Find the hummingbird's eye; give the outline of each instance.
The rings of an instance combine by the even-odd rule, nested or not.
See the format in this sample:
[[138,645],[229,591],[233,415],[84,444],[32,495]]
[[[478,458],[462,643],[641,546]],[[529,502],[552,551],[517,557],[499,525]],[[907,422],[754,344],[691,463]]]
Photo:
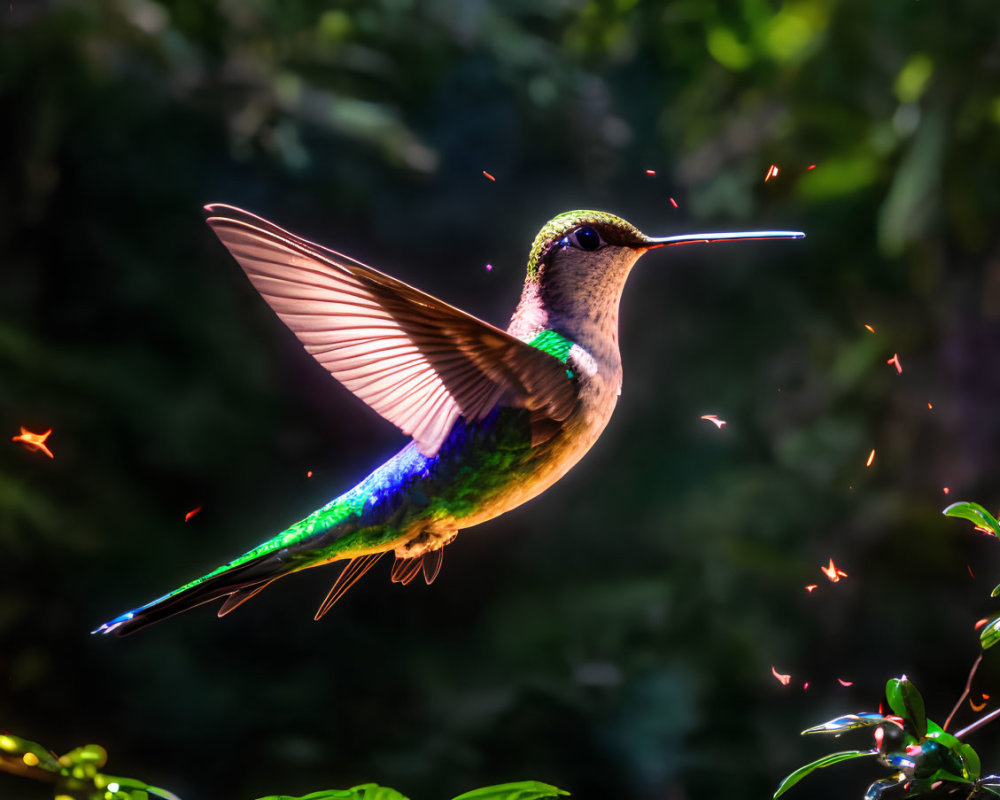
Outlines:
[[600,235],[593,227],[583,227],[574,233],[571,238],[573,244],[583,250],[588,251],[593,251],[599,248],[603,243]]

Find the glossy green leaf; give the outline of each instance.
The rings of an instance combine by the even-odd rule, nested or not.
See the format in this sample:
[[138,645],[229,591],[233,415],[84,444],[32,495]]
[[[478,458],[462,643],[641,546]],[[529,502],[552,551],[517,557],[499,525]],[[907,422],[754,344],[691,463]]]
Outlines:
[[1000,584],[993,589],[991,593],[991,597],[996,597],[1000,596]]
[[803,778],[815,770],[848,760],[877,754],[877,749],[868,751],[843,751],[830,754],[799,768],[785,778],[781,783],[773,796],[775,800]]
[[101,777],[105,786],[110,784],[115,783],[123,790],[129,790],[134,800],[146,793],[151,794],[163,800],[181,800],[178,796],[169,791],[146,783],[135,779],[110,776],[105,775]]
[[976,503],[968,501],[961,501],[953,504],[944,509],[942,513],[947,516],[965,519],[977,526],[989,530],[993,535],[1000,536],[1000,522],[988,511],[982,506]]
[[919,692],[904,675],[901,679],[889,679],[886,686],[886,695],[889,705],[896,714],[903,717],[910,723],[918,739],[924,737],[927,732],[927,723],[924,702]]
[[260,798],[257,800],[410,800],[405,796],[393,789],[373,783],[367,783],[344,790],[325,790],[312,793],[304,796],[296,797],[285,795],[272,795]]
[[966,777],[974,781],[979,779],[981,775],[981,762],[977,752],[971,745],[960,741],[953,749],[953,750],[962,762]]
[[461,794],[452,800],[540,800],[562,796],[567,796],[571,793],[553,786],[537,781],[521,781],[486,787]]
[[987,650],[994,645],[1000,640],[1000,616],[996,616],[985,625],[980,632],[980,641],[983,650]]
[[948,780],[962,782],[971,782],[977,779],[980,773],[980,763],[978,755],[970,746],[965,744],[952,734],[937,729],[929,732],[923,745],[925,751],[933,744],[937,745],[941,761],[941,767],[928,778],[932,780]]
[[942,730],[931,730],[926,734],[926,738],[934,741],[941,746],[950,750],[955,750],[953,749],[962,742],[953,735]]
[[888,723],[893,724],[891,720],[880,714],[869,713],[847,714],[803,731],[801,735],[806,735],[822,733],[830,733],[837,735],[846,731],[860,728],[880,725]]
[[931,782],[942,781],[949,781],[957,783],[973,783],[973,781],[942,768],[936,771],[925,779]]

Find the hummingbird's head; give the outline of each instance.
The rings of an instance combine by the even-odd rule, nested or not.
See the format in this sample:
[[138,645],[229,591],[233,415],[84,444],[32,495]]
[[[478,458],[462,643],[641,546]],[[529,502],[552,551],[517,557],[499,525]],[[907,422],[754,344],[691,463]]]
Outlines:
[[609,213],[597,211],[580,210],[563,213],[549,221],[537,235],[531,249],[528,265],[528,278],[540,277],[542,272],[572,268],[591,268],[624,255],[628,261],[633,262],[642,254],[644,243],[649,239],[627,221]]
[[587,329],[595,325],[611,338],[616,337],[618,307],[626,279],[636,261],[649,250],[672,245],[754,239],[799,238],[805,235],[794,231],[760,231],[688,234],[658,238],[648,237],[627,221],[610,213],[590,210],[579,210],[560,214],[545,225],[534,240],[529,257],[524,293],[513,323],[515,331],[529,331],[542,326],[562,326],[567,328]]

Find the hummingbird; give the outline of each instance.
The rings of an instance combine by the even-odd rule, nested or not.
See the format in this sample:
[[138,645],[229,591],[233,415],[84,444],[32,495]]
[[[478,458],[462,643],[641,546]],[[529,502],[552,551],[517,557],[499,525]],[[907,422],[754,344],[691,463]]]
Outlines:
[[122,637],[198,605],[222,598],[218,616],[223,617],[283,576],[336,561],[347,562],[314,616],[318,620],[387,553],[393,553],[392,581],[407,585],[419,575],[430,585],[441,570],[443,551],[461,531],[496,517],[541,494],[568,472],[594,444],[610,420],[622,387],[622,366],[618,340],[619,306],[626,280],[637,260],[650,250],[696,243],[804,237],[798,230],[701,233],[652,238],[611,212],[581,210],[562,213],[545,224],[532,243],[522,294],[505,331],[346,255],[307,240],[249,212],[224,204],[209,204],[207,222],[272,309],[330,375],[412,439],[401,451],[343,494],[248,552],[159,598],[116,617],[93,631]]

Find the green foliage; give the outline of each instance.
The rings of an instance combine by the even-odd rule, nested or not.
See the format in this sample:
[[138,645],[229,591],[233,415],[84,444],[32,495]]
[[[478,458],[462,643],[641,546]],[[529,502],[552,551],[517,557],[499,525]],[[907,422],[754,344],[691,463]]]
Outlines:
[[781,782],[773,797],[776,798],[780,796],[806,776],[815,770],[848,760],[875,755],[877,750],[868,751],[845,751],[829,754],[796,770],[785,778]]
[[[99,771],[107,762],[107,752],[98,745],[85,745],[58,757],[38,744],[9,733],[2,733],[0,737],[0,770],[52,783],[56,800],[149,800],[150,796],[168,800],[181,800],[171,792],[134,779],[108,775]],[[539,781],[521,781],[479,788],[462,794],[452,800],[545,800],[562,796],[569,796],[569,792]],[[391,788],[367,782],[344,790],[325,790],[298,797],[286,795],[268,795],[257,800],[409,800],[406,796]]]
[[[979,531],[987,533],[996,537],[1000,537],[1000,522],[991,513],[978,503],[967,501],[961,501],[950,505],[941,512],[947,516],[965,519],[972,522]],[[990,617],[980,631],[980,641],[983,651],[991,648],[1000,641],[1000,614]],[[993,589],[990,595],[994,598],[1000,596],[1000,584]]]
[[315,792],[301,797],[294,797],[286,795],[270,795],[257,800],[409,800],[405,796],[393,789],[372,783],[367,783],[344,790],[328,790]]
[[[569,796],[568,792],[538,781],[519,781],[475,789],[457,796],[452,800],[544,800],[561,796]],[[270,795],[257,800],[409,800],[405,796],[392,789],[370,783],[353,787],[347,790],[329,790],[312,793],[301,797],[293,797],[285,795]]]
[[887,683],[885,692],[888,704],[895,713],[909,722],[917,739],[922,739],[927,733],[927,721],[922,697],[910,681],[904,676],[898,679],[890,679]]
[[886,699],[896,717],[866,712],[842,716],[806,730],[804,734],[823,733],[838,736],[846,731],[875,726],[875,749],[833,753],[800,768],[783,779],[774,795],[775,799],[816,769],[863,756],[876,756],[880,764],[893,770],[892,777],[874,782],[865,795],[866,799],[878,797],[885,790],[906,783],[910,785],[907,796],[914,797],[929,791],[935,782],[941,781],[978,786],[981,778],[981,763],[975,749],[926,718],[923,696],[906,676],[888,680],[885,691]]
[[570,793],[548,784],[536,781],[521,781],[486,787],[461,794],[452,800],[541,800],[563,796],[569,796]]
[[147,800],[151,795],[165,800],[180,800],[170,792],[135,779],[109,775],[100,771],[107,762],[107,753],[102,746],[91,744],[76,748],[58,757],[37,743],[3,732],[0,736],[0,770],[50,783],[57,799],[70,798],[74,800]]
[[1000,522],[991,513],[978,503],[967,501],[959,501],[948,506],[942,511],[944,515],[968,520],[985,532],[1000,537]]

